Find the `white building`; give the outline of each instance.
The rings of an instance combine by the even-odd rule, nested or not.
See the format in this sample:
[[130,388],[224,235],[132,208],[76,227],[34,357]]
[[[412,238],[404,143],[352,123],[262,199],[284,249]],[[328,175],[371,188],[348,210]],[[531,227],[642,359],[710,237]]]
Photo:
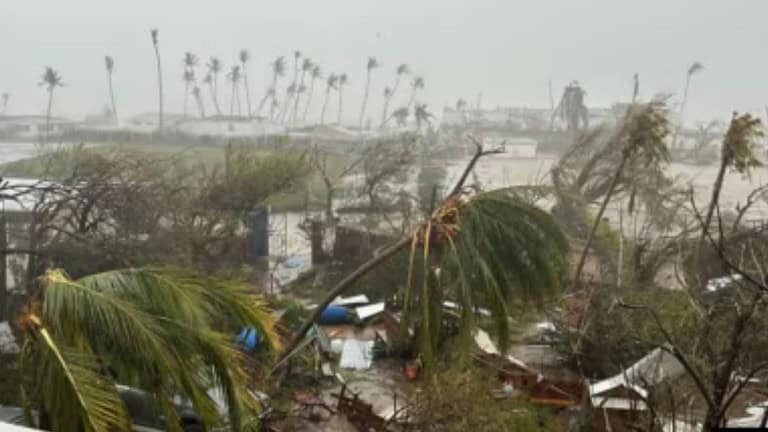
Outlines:
[[0,135],[10,138],[27,139],[38,139],[45,135],[46,122],[48,125],[48,137],[54,137],[61,136],[65,132],[74,128],[76,124],[74,121],[59,117],[52,117],[47,120],[46,116],[38,115],[21,115],[17,116],[0,116]]

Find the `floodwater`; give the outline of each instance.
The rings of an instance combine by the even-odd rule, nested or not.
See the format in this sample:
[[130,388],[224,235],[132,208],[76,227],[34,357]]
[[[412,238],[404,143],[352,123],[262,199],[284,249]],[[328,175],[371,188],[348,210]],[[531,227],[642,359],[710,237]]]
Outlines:
[[7,163],[22,159],[33,157],[38,152],[40,145],[36,143],[24,142],[19,143],[15,142],[0,142],[0,164]]

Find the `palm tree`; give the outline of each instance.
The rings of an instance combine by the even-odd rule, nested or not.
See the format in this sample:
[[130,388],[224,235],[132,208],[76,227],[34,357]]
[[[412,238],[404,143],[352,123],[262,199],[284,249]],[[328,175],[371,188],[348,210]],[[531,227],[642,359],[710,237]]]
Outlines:
[[408,109],[412,106],[415,101],[416,95],[418,90],[424,89],[424,79],[421,77],[415,77],[411,84],[411,96],[407,105]]
[[342,116],[343,98],[343,88],[348,82],[348,78],[347,74],[343,73],[338,77],[338,96],[339,94],[337,112],[338,110],[337,119],[337,124],[341,125]]
[[642,158],[644,164],[648,165],[668,162],[669,154],[665,141],[669,133],[669,126],[666,107],[663,101],[653,101],[646,104],[632,106],[628,109],[618,134],[615,136],[616,142],[623,146],[621,150],[621,156],[612,178],[587,238],[574,274],[573,283],[578,287],[581,283],[581,275],[590,249],[598,229],[603,220],[603,216],[628,163],[635,158]]
[[359,128],[362,132],[364,120],[369,95],[371,80],[371,73],[373,69],[379,67],[379,63],[377,61],[374,57],[369,57],[366,67],[367,73],[365,90],[361,107],[359,123]]
[[184,110],[184,116],[186,116],[188,112],[188,97],[190,93],[190,89],[196,86],[195,70],[199,62],[197,56],[190,52],[185,52],[183,60],[184,67],[183,80],[185,83]]
[[309,93],[302,117],[302,122],[306,122],[307,115],[312,101],[314,92],[314,88],[316,80],[322,78],[321,68],[317,65],[314,65],[311,72],[311,80],[309,88]]
[[245,94],[246,98],[246,103],[248,115],[250,119],[252,116],[252,109],[250,95],[250,90],[248,81],[247,68],[247,63],[250,59],[250,53],[244,49],[239,52],[239,58],[241,65],[242,74]]
[[[537,300],[556,291],[566,262],[567,241],[551,215],[516,196],[508,189],[467,196],[464,184],[479,158],[488,153],[478,144],[477,151],[454,187],[431,217],[410,235],[381,251],[331,288],[310,317],[306,319],[284,352],[283,358],[290,354],[328,305],[361,278],[395,256],[411,248],[409,270],[403,295],[404,325],[416,321],[422,359],[429,365],[441,325],[440,312],[443,299],[454,301],[460,305],[460,333],[465,343],[477,325],[473,315],[477,307],[485,307],[491,310],[502,350],[506,349],[509,341],[509,307],[513,300]],[[281,359],[275,369],[284,364]],[[414,320],[415,312],[419,319]]]
[[679,110],[679,124],[675,130],[675,134],[672,141],[674,146],[677,146],[677,138],[679,134],[683,127],[683,117],[688,98],[689,92],[690,81],[692,76],[702,71],[704,68],[703,64],[695,60],[689,67],[686,74],[684,89]]
[[300,82],[296,96],[294,102],[292,117],[292,122],[296,122],[298,119],[298,109],[300,102],[301,96],[306,90],[305,82],[306,74],[312,71],[314,65],[309,58],[304,58],[301,69],[301,75]]
[[[226,394],[229,422],[236,431],[253,421],[256,407],[246,388],[247,376],[242,366],[242,356],[231,340],[230,331],[237,329],[222,327],[222,323],[229,322],[237,326],[256,327],[265,344],[274,349],[277,341],[272,317],[266,310],[261,298],[251,295],[249,288],[240,284],[207,278],[177,270],[132,269],[110,271],[72,280],[59,270],[48,271],[40,278],[39,289],[19,316],[17,323],[24,340],[21,356],[22,392],[25,407],[36,412],[37,424],[29,425],[45,430],[84,430],[96,432],[131,429],[130,421],[115,384],[120,383],[136,386],[150,393],[158,413],[165,417],[171,430],[180,430],[180,421],[173,400],[180,397],[189,401],[202,420],[206,431],[220,422],[216,407],[207,394],[214,382]],[[28,422],[36,423],[30,414]]]
[[702,231],[697,249],[697,267],[699,267],[701,251],[706,241],[715,211],[719,203],[719,197],[722,189],[724,177],[727,169],[731,169],[743,175],[748,175],[751,169],[761,164],[755,157],[756,141],[763,136],[760,119],[747,114],[740,115],[734,113],[722,144],[720,166],[713,185],[712,194],[702,225]]
[[159,108],[158,113],[158,129],[161,133],[163,130],[163,91],[162,72],[158,41],[158,29],[151,29],[150,32],[155,54],[156,60],[157,73],[158,81]]
[[431,126],[431,119],[434,118],[433,114],[427,111],[427,105],[423,104],[417,103],[414,110],[414,115],[418,130],[420,131],[424,122]]
[[50,124],[54,92],[57,87],[63,87],[62,76],[51,67],[46,67],[43,75],[42,76],[42,80],[39,85],[45,86],[46,90],[48,93],[48,101],[46,113],[45,131],[44,138],[44,144],[48,144],[49,140]]
[[209,76],[211,76],[211,89],[212,97],[215,109],[216,109],[217,115],[221,116],[221,111],[218,99],[218,77],[223,69],[223,65],[217,57],[211,56],[207,64],[206,65],[208,69]]
[[339,78],[335,74],[331,73],[326,80],[326,84],[325,95],[322,107],[320,119],[320,124],[323,125],[327,106],[329,99],[331,90],[336,89],[336,84]]
[[105,65],[107,74],[108,82],[109,93],[111,104],[112,113],[115,123],[118,124],[119,122],[117,113],[113,87],[113,81],[114,61],[111,56],[105,56]]
[[216,102],[216,97],[214,87],[212,74],[208,72],[202,82],[208,86],[211,99],[213,101],[214,107],[217,111],[217,115],[220,111],[217,106]]
[[10,93],[6,92],[4,92],[0,98],[2,105],[2,114],[5,114],[10,97]]
[[238,114],[241,114],[241,103],[239,93],[239,84],[242,77],[239,64],[231,67],[231,71],[226,75],[232,84],[232,90],[230,102],[230,115],[231,117],[234,113],[235,102],[237,104]]
[[206,117],[204,104],[201,96],[201,92],[200,89],[196,83],[193,89],[192,88],[192,93],[195,99],[198,108],[199,114],[201,118],[205,118]]
[[286,89],[286,94],[285,99],[283,103],[282,109],[280,111],[280,122],[282,123],[286,121],[287,117],[287,112],[289,108],[290,103],[296,92],[298,91],[297,84],[293,81]]
[[382,118],[381,127],[385,125],[389,118],[388,108],[391,101],[398,89],[402,76],[411,73],[408,64],[402,64],[397,67],[396,72],[396,79],[394,85],[388,95],[385,94],[385,101],[383,110],[382,114]]
[[274,100],[275,95],[276,91],[277,80],[285,74],[285,64],[284,57],[280,56],[274,60],[271,64],[273,74],[271,82],[267,89],[258,106],[256,111],[256,115],[260,116],[263,108],[267,100],[271,98]]

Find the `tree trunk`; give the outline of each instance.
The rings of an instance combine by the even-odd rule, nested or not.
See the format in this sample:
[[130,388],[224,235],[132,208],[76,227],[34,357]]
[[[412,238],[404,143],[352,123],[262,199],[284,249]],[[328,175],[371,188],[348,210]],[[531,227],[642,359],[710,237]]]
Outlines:
[[338,93],[339,91],[339,102],[338,106],[337,123],[340,127],[341,126],[342,120],[342,115],[343,97],[342,86],[339,86]]
[[696,270],[701,271],[701,255],[707,239],[707,234],[710,228],[711,223],[714,216],[714,212],[717,207],[728,163],[724,155],[721,155],[721,161],[719,170],[713,186],[712,198],[708,206],[707,212],[705,216],[702,228],[702,232],[698,244],[696,254]]
[[366,81],[365,92],[363,98],[361,109],[359,123],[359,128],[361,132],[363,129],[364,118],[368,99],[369,95],[371,73],[369,68],[367,75]]
[[381,123],[380,128],[383,128],[387,122],[389,118],[388,113],[389,105],[397,90],[402,76],[398,74],[394,85],[390,94],[386,99],[384,105],[382,115],[382,119]]
[[198,107],[199,115],[200,113],[201,118],[205,118],[206,117],[204,103],[198,89],[195,95],[196,102]]
[[163,90],[162,73],[159,49],[158,45],[154,43],[154,47],[156,58],[157,73],[158,79],[159,100],[158,123],[158,129],[162,134],[164,123],[163,113],[164,97]]
[[190,85],[188,81],[185,85],[184,105],[184,112],[183,110],[184,117],[186,117],[188,112],[188,103],[189,89]]
[[113,86],[112,73],[108,71],[108,80],[109,90],[112,108],[112,113],[116,124],[119,124],[118,113],[117,115]]
[[287,113],[289,109],[290,105],[293,100],[295,96],[295,89],[294,92],[290,93],[286,92],[286,98],[284,102],[283,106],[279,114],[280,118],[280,122],[283,123],[287,120],[289,119]]
[[233,81],[232,85],[230,101],[230,111],[229,115],[233,117],[234,111],[236,94],[235,91],[235,84]]
[[248,81],[247,74],[245,70],[245,63],[242,64],[243,72],[243,76],[244,88],[246,99],[246,105],[249,119],[252,118],[252,111],[250,95],[250,91]]
[[216,111],[218,116],[222,116],[221,111],[218,99],[218,74],[214,74],[213,81],[211,89],[212,89],[212,97]]
[[625,154],[623,156],[611,182],[605,197],[597,214],[593,223],[585,245],[580,257],[574,276],[573,283],[575,287],[579,287],[581,276],[589,250],[594,240],[595,235],[601,221],[603,215],[608,205],[629,156]]
[[300,102],[302,92],[299,90],[304,87],[305,77],[306,74],[305,71],[302,71],[299,88],[297,88],[296,93],[291,120],[294,124],[298,118],[298,109]]
[[330,87],[327,87],[325,95],[323,105],[321,111],[320,121],[320,125],[324,125],[324,119],[330,94]]
[[270,94],[274,92],[277,80],[277,75],[273,74],[272,82],[266,91],[260,102],[256,111],[256,116],[261,116],[261,113],[266,102],[269,98]]
[[313,78],[310,85],[308,98],[304,108],[304,111],[302,117],[302,122],[306,122],[306,120],[311,103],[313,98],[315,82],[316,80],[313,76]]
[[49,87],[49,97],[46,114],[46,118],[44,136],[44,144],[47,145],[49,141],[50,125],[52,106],[54,89]]

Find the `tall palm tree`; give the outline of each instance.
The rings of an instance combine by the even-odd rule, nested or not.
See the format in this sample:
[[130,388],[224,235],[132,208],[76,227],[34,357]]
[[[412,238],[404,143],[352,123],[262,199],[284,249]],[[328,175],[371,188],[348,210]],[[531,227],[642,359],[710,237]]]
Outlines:
[[336,89],[336,84],[339,78],[335,74],[331,73],[326,80],[326,84],[325,95],[321,111],[320,122],[321,125],[324,124],[325,115],[327,106],[330,96],[330,92],[334,89]]
[[395,119],[397,127],[406,127],[407,123],[407,119],[410,114],[409,108],[405,107],[401,107],[393,111],[392,116]]
[[241,103],[239,93],[239,84],[242,77],[239,64],[231,67],[231,71],[227,75],[228,80],[232,83],[232,87],[230,103],[230,117],[234,114],[235,103],[237,106],[239,116],[241,113]]
[[410,73],[410,67],[406,64],[402,64],[397,67],[396,72],[396,77],[395,82],[391,90],[388,95],[385,95],[385,101],[383,110],[382,114],[382,118],[381,127],[385,125],[389,118],[389,113],[388,111],[391,100],[395,95],[399,87],[402,76]]
[[220,111],[217,106],[216,101],[217,103],[213,81],[214,83],[213,77],[211,73],[207,73],[203,80],[203,83],[207,85],[209,89],[209,93],[215,109],[217,110],[217,114],[221,112]]
[[315,84],[316,80],[322,78],[322,74],[319,65],[314,65],[311,72],[311,80],[309,88],[309,93],[302,117],[302,122],[306,122],[307,115],[313,98]]
[[263,108],[267,100],[271,98],[274,100],[276,92],[277,80],[285,74],[285,61],[283,56],[279,56],[271,63],[272,73],[272,79],[263,96],[256,110],[256,115],[260,116]]
[[112,114],[115,122],[117,125],[119,122],[118,115],[116,110],[115,95],[114,97],[113,82],[114,61],[111,56],[105,56],[105,65],[107,74],[109,94],[111,103]]
[[293,110],[291,118],[294,123],[298,120],[298,109],[301,99],[301,95],[308,89],[305,85],[305,80],[307,73],[311,71],[314,67],[314,65],[310,59],[305,57],[302,62],[301,73],[301,77],[299,83],[299,85],[294,102]]
[[158,84],[158,94],[159,98],[158,115],[158,129],[161,133],[163,130],[163,111],[164,101],[163,86],[161,62],[159,50],[158,35],[158,29],[150,29],[151,39],[153,44],[156,60]]
[[348,82],[348,77],[346,73],[341,73],[338,78],[338,95],[337,122],[340,126],[342,121],[343,101],[343,88]]
[[190,52],[186,52],[184,55],[183,62],[184,67],[183,80],[185,84],[184,109],[184,116],[186,116],[188,112],[188,97],[191,92],[190,90],[196,86],[195,70],[199,63],[199,61],[196,55]]
[[50,126],[52,107],[54,95],[54,90],[58,87],[62,87],[63,84],[61,75],[51,67],[46,67],[41,81],[38,85],[45,86],[46,90],[48,93],[48,101],[46,113],[45,131],[44,138],[44,144],[48,144],[49,140]]
[[408,103],[407,108],[411,107],[415,101],[416,95],[418,91],[424,88],[424,80],[421,76],[416,76],[413,80],[411,84],[411,95]]
[[21,354],[22,394],[25,407],[36,412],[36,421],[31,415],[27,417],[31,426],[46,430],[83,430],[96,432],[131,429],[131,423],[115,384],[119,382],[141,388],[153,396],[154,409],[166,419],[171,430],[181,430],[181,423],[173,401],[180,396],[189,401],[202,420],[206,430],[221,424],[216,407],[208,395],[213,382],[226,394],[229,422],[236,431],[254,420],[256,407],[246,388],[247,376],[242,366],[242,357],[229,336],[236,328],[222,327],[222,323],[230,322],[236,326],[256,327],[266,346],[277,347],[274,321],[259,297],[251,295],[249,288],[240,284],[207,278],[176,270],[134,269],[103,272],[72,281],[60,270],[49,271],[41,277],[38,292],[33,295],[17,320],[24,342]]
[[366,67],[366,82],[364,94],[363,99],[361,106],[360,116],[359,121],[359,128],[362,132],[363,127],[364,119],[368,101],[371,81],[371,73],[373,69],[379,67],[379,63],[377,61],[374,57],[369,57]]
[[677,127],[672,141],[674,146],[677,146],[677,140],[679,133],[683,127],[683,118],[688,99],[690,82],[692,77],[699,72],[703,71],[704,67],[702,63],[695,61],[689,66],[686,75],[683,93],[679,110],[679,123]]
[[219,74],[223,71],[223,65],[221,61],[217,57],[211,56],[207,64],[208,72],[212,79],[211,84],[212,100],[213,98],[214,108],[216,109],[217,115],[221,116],[221,111],[218,99],[218,78]]
[[248,79],[247,68],[247,64],[250,59],[250,53],[246,49],[242,49],[239,53],[239,58],[241,66],[244,88],[248,117],[251,118],[252,114],[251,97]]
[[0,98],[0,99],[2,106],[2,114],[5,114],[10,97],[10,93],[6,92],[4,92]]

